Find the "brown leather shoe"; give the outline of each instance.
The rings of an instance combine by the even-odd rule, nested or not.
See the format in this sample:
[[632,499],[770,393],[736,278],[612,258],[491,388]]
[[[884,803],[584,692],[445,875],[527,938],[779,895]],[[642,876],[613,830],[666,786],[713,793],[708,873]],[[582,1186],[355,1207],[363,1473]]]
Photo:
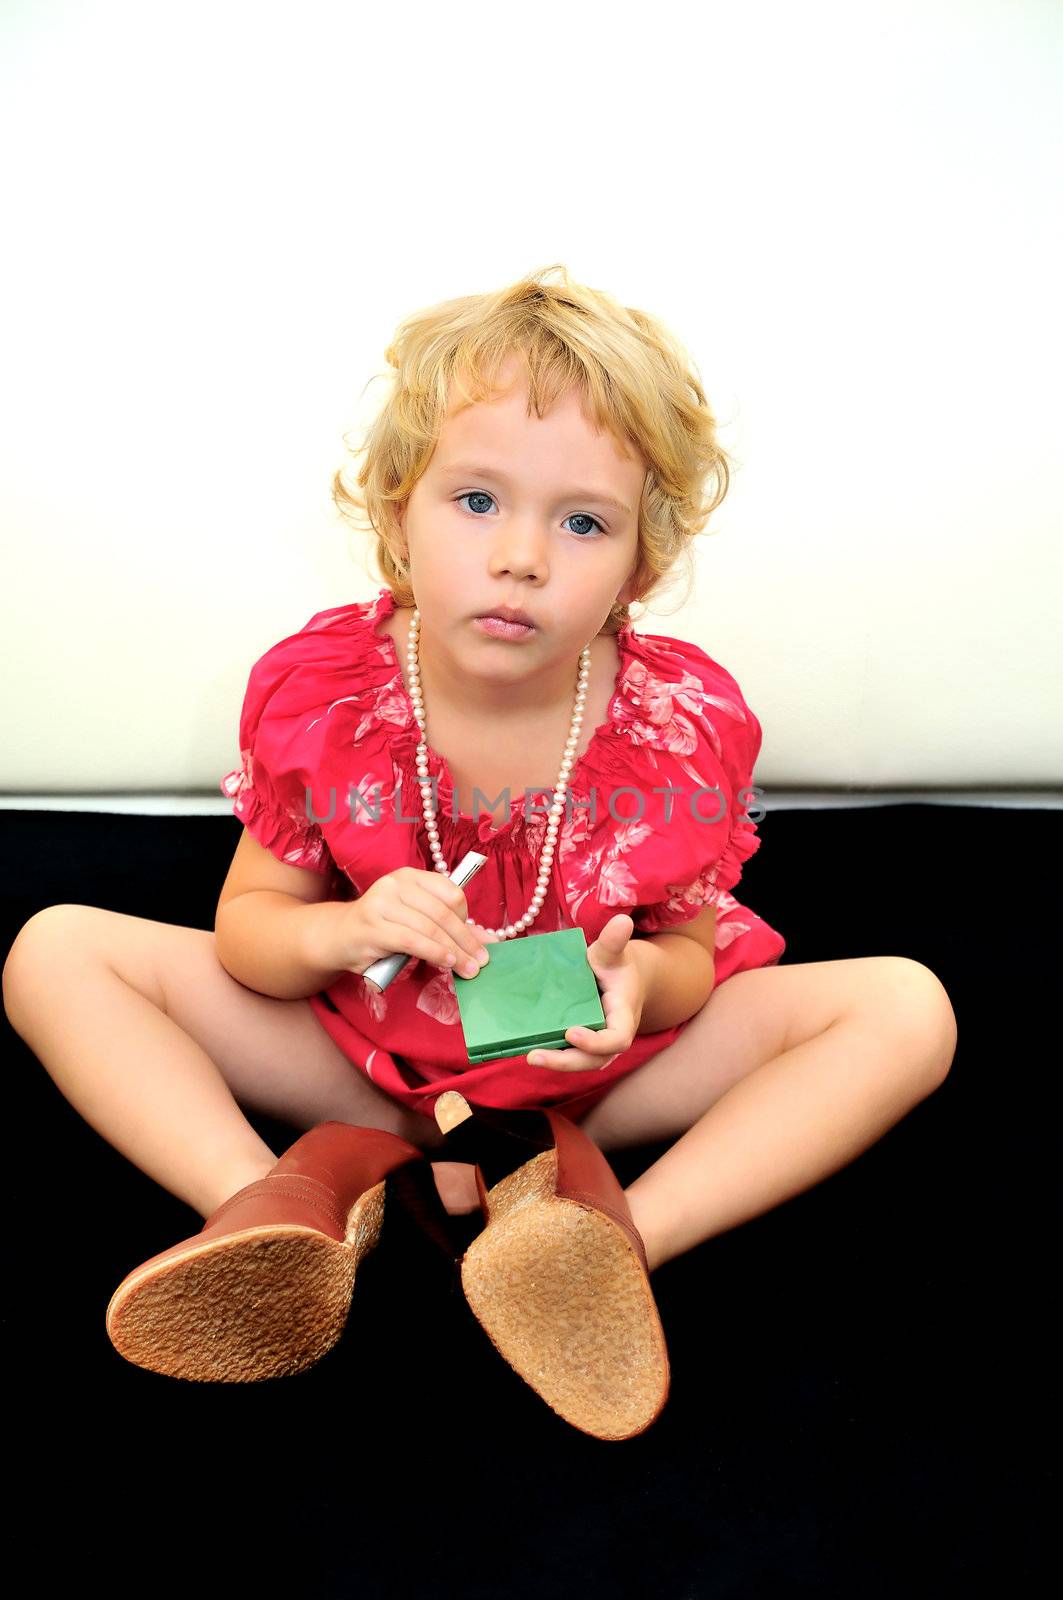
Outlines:
[[568,1423],[600,1439],[620,1440],[643,1433],[663,1410],[670,1389],[670,1367],[664,1333],[650,1284],[645,1245],[633,1221],[623,1188],[601,1150],[575,1123],[553,1108],[501,1112],[470,1105],[459,1092],[447,1089],[434,1102],[436,1121],[446,1137],[446,1155],[474,1164],[486,1227],[471,1241],[461,1260],[461,1281],[469,1307],[507,1363]]
[[387,1131],[329,1120],[300,1137],[268,1173],[228,1198],[207,1218],[201,1231],[144,1262],[124,1279],[111,1298],[106,1314],[107,1333],[118,1352],[131,1363],[170,1376],[200,1381],[246,1382],[300,1372],[320,1359],[339,1339],[349,1310],[357,1267],[379,1239],[389,1187],[443,1251],[457,1256],[427,1160],[420,1148]]

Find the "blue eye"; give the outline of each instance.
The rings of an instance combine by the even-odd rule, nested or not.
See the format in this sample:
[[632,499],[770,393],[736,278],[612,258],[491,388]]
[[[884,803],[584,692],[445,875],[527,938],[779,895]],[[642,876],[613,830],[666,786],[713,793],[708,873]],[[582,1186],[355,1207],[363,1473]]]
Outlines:
[[[487,491],[470,491],[457,497],[456,502],[460,504],[463,501],[474,497],[486,499],[493,501],[493,497]],[[594,524],[601,534],[605,534],[607,531],[603,524],[596,518],[586,513],[571,513],[570,517],[581,517]],[[579,537],[581,542],[588,542],[586,534]]]

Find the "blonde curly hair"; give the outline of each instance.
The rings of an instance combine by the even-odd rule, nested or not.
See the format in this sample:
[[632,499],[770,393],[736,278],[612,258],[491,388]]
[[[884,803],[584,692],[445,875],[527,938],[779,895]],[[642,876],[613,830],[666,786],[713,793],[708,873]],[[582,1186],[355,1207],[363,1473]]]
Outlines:
[[[649,464],[638,513],[638,558],[628,584],[637,604],[657,597],[681,561],[693,579],[692,543],[728,491],[732,463],[717,439],[717,424],[693,365],[680,343],[659,320],[636,308],[623,307],[610,294],[572,281],[564,265],[553,264],[497,292],[463,296],[421,310],[401,322],[384,356],[392,369],[391,390],[355,454],[365,457],[355,479],[359,492],[348,489],[342,466],[333,477],[332,496],[340,515],[361,533],[376,533],[375,562],[398,607],[415,605],[399,514],[430,461],[450,407],[453,385],[466,404],[492,400],[498,392],[498,374],[512,353],[524,360],[532,403],[539,418],[574,387],[595,424],[633,446]],[[601,631],[614,634],[630,616],[631,606],[617,600]]]

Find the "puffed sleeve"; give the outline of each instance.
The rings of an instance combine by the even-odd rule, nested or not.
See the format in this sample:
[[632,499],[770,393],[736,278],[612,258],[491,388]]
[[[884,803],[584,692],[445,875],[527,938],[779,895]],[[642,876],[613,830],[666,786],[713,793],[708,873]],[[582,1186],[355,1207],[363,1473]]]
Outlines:
[[744,864],[762,844],[747,810],[756,809],[752,774],[762,740],[761,724],[739,696],[728,701],[738,717],[718,713],[712,721],[704,721],[694,752],[670,763],[659,756],[657,783],[675,787],[670,820],[666,815],[638,864],[637,905],[630,911],[636,931],[650,935],[689,922],[739,883]]
[[[707,906],[715,906],[721,894],[733,889],[740,879],[743,866],[760,847],[756,826],[738,807],[738,803],[728,801],[724,817],[718,822],[705,821],[698,825],[704,831],[689,840],[693,847],[688,854],[693,870],[692,878],[672,850],[654,873],[639,883],[640,904],[630,914],[638,933],[660,933],[692,921]],[[711,805],[705,805],[709,814],[715,813]]]
[[749,811],[758,809],[751,780],[763,733],[734,676],[697,645],[668,636],[620,630],[622,668],[606,722],[598,727],[575,773],[575,807],[559,831],[556,861],[570,920],[583,926],[589,942],[617,911],[631,915],[635,933],[652,934],[693,921],[704,908],[718,904],[739,881],[744,864],[761,844]]
[[284,687],[300,664],[298,659],[301,636],[294,636],[269,649],[251,668],[239,722],[240,764],[226,774],[219,784],[222,792],[234,801],[233,810],[257,841],[284,863],[323,873],[335,873],[335,865],[319,824],[308,818],[306,778],[297,741],[302,720],[284,714]]

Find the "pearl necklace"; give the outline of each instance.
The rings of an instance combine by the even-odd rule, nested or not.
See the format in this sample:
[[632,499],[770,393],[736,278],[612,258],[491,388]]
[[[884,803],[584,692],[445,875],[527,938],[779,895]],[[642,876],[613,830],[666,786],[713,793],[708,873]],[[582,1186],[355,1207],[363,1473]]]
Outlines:
[[[557,833],[568,790],[568,778],[575,762],[589,679],[591,650],[589,643],[582,650],[572,719],[552,804],[548,816],[546,838],[541,856],[537,884],[528,909],[521,918],[498,929],[487,930],[501,940],[512,938],[521,933],[535,921],[545,899],[550,876]],[[429,758],[418,657],[420,610],[415,608],[410,619],[407,650],[407,671],[410,697],[421,734],[416,756],[423,815],[436,871],[449,877],[449,870],[440,850],[438,829],[431,808],[432,781],[428,774]],[[466,923],[474,923],[471,915]]]

